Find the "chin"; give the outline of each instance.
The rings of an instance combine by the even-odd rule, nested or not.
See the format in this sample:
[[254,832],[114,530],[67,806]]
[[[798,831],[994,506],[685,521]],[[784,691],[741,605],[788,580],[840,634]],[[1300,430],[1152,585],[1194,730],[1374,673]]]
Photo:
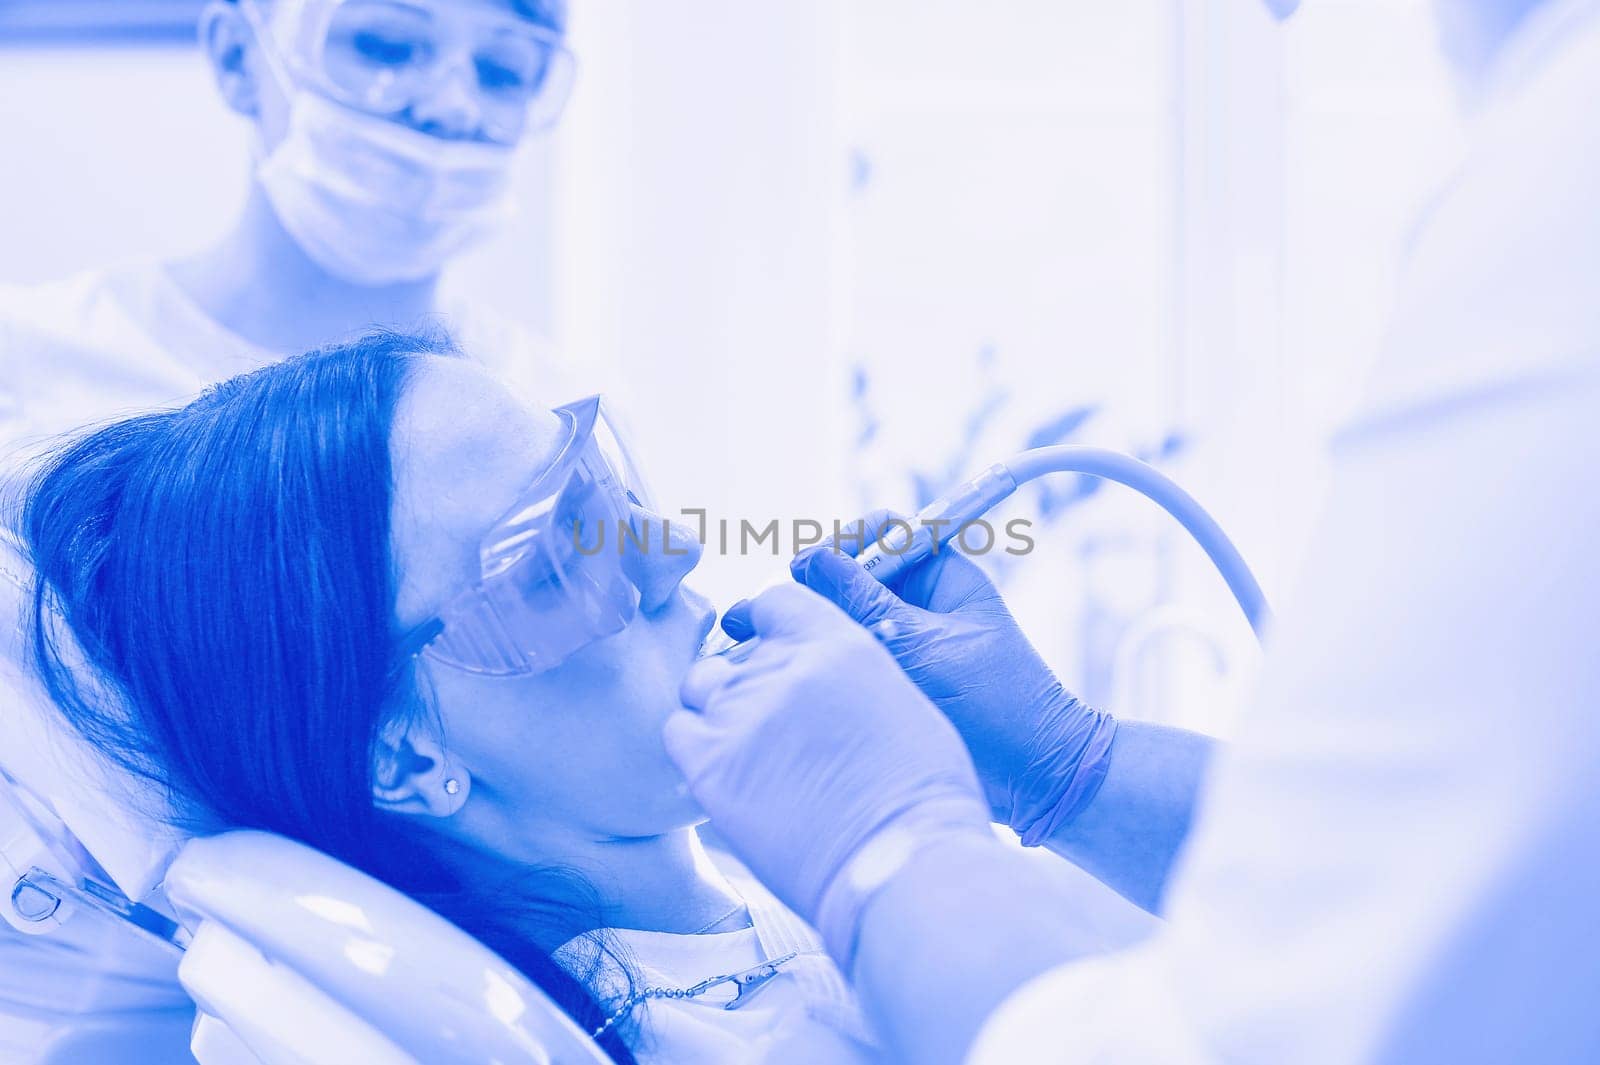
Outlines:
[[707,821],[707,816],[692,794],[686,781],[669,760],[667,767],[670,774],[670,786],[662,792],[658,801],[652,804],[660,813],[660,822],[667,826],[663,831],[668,831],[691,827]]
[[660,802],[652,803],[650,810],[635,810],[617,818],[618,823],[607,830],[609,837],[618,840],[646,840],[665,836],[703,824],[709,819],[690,795],[664,797]]
[[636,770],[628,776],[628,787],[612,792],[614,798],[605,817],[612,834],[620,838],[649,838],[691,827],[705,821],[706,815],[694,798],[684,778],[667,756],[664,749],[660,749],[647,761],[636,762]]
[[675,819],[674,828],[685,828],[694,827],[705,823],[710,819],[690,792],[685,781],[681,794],[674,796],[678,815]]

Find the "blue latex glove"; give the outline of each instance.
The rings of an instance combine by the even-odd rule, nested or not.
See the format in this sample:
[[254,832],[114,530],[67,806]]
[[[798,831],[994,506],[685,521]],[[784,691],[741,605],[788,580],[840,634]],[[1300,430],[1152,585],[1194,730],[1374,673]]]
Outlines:
[[758,877],[798,913],[815,923],[840,966],[850,968],[861,911],[877,888],[920,847],[964,833],[988,834],[989,821],[972,761],[956,730],[914,686],[879,644],[833,605],[800,585],[783,585],[764,592],[745,607],[745,618],[761,642],[737,663],[719,655],[702,659],[688,672],[681,695],[687,709],[668,718],[665,745],[716,828]]
[[[901,576],[893,591],[866,573],[849,554],[826,544],[797,556],[790,567],[796,579],[833,602],[876,636],[915,683],[957,727],[972,753],[995,819],[1013,828],[1027,845],[1043,844],[1093,801],[1108,768],[1116,726],[1113,717],[1089,707],[1065,690],[1017,625],[992,582],[951,544]],[[723,625],[735,638],[744,638],[745,611],[742,603],[730,609]],[[882,528],[896,515],[882,510],[861,520],[870,534]]]

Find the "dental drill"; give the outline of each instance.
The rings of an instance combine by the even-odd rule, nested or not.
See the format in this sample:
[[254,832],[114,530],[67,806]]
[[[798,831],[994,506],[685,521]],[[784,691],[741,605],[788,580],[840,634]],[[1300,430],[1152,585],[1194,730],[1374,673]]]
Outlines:
[[908,521],[895,520],[857,557],[863,568],[884,583],[933,554],[1024,484],[1049,473],[1078,473],[1097,477],[1129,487],[1161,506],[1187,530],[1218,569],[1259,640],[1272,617],[1262,589],[1237,548],[1207,511],[1176,483],[1146,463],[1113,451],[1092,447],[1061,445],[1028,450],[992,467],[927,505]]
[[[934,554],[1026,483],[1050,473],[1074,473],[1088,475],[1122,484],[1152,500],[1174,517],[1204,550],[1225,581],[1259,641],[1271,621],[1271,612],[1261,587],[1239,551],[1219,525],[1199,503],[1173,481],[1143,461],[1106,449],[1065,444],[1028,450],[990,468],[927,505],[910,519],[893,519],[857,557],[863,568],[884,584]],[[738,661],[753,651],[758,638],[740,642],[715,631],[704,652]]]
[[[1273,618],[1258,580],[1225,532],[1196,499],[1154,466],[1105,448],[1060,445],[1014,454],[934,500],[911,518],[893,518],[855,559],[884,585],[935,553],[1023,486],[1047,473],[1079,473],[1124,485],[1155,503],[1183,525],[1221,574],[1259,642]],[[737,661],[750,656],[761,638],[739,641],[718,629],[710,635],[702,653]]]

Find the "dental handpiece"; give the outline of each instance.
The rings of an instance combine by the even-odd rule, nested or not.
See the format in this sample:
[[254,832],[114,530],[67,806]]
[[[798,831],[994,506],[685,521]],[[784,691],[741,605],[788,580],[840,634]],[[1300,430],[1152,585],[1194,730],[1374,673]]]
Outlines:
[[933,554],[1017,490],[1018,482],[1005,464],[997,464],[928,504],[909,520],[892,519],[856,557],[863,569],[884,584]]
[[[998,464],[924,507],[911,519],[893,519],[881,529],[869,530],[863,526],[853,534],[842,535],[839,539],[848,543],[851,539],[867,545],[855,556],[863,568],[884,583],[938,551],[947,542],[1016,490],[1018,484],[1003,465]],[[707,639],[703,653],[740,661],[752,651],[759,639],[736,641],[719,628]]]
[[[878,580],[886,583],[936,552],[1024,484],[1046,474],[1068,472],[1089,475],[1125,485],[1159,505],[1184,526],[1219,571],[1259,640],[1271,619],[1271,612],[1259,583],[1232,541],[1204,508],[1172,480],[1142,461],[1110,450],[1082,446],[1060,445],[1025,451],[987,470],[924,507],[911,519],[892,519],[879,531],[856,557],[864,569]],[[732,643],[707,652],[724,654],[739,649],[741,658],[748,643]]]

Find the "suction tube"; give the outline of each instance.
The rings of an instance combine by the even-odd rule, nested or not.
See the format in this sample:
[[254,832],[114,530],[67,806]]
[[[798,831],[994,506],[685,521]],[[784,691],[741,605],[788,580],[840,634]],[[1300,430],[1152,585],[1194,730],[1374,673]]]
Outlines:
[[1144,462],[1107,449],[1062,445],[1029,450],[993,467],[930,504],[910,520],[895,523],[859,556],[863,567],[884,582],[929,555],[1014,492],[1021,485],[1049,473],[1076,473],[1098,477],[1127,486],[1160,505],[1190,533],[1214,564],[1237,601],[1259,641],[1271,621],[1271,612],[1261,587],[1232,541],[1200,504],[1172,480]]

